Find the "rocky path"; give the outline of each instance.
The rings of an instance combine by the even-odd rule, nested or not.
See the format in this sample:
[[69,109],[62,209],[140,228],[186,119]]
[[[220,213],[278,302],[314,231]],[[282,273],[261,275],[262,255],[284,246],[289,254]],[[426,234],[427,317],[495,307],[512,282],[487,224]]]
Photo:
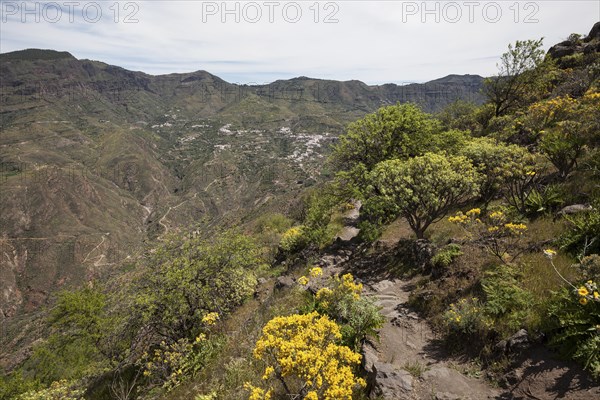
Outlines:
[[430,399],[449,400],[459,399],[468,400],[496,398],[501,394],[484,380],[462,374],[459,370],[459,365],[448,360],[436,343],[436,339],[428,324],[406,306],[412,285],[411,281],[386,279],[367,286],[367,295],[373,297],[382,308],[382,313],[386,318],[386,322],[380,333],[379,342],[366,344],[363,348],[365,365],[372,388],[372,397],[380,396],[386,399]]

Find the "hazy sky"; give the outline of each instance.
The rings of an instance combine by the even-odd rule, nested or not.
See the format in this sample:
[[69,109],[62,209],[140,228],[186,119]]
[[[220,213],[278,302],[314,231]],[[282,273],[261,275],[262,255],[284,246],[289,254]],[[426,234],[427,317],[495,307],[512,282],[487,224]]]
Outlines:
[[145,1],[95,1],[77,0],[29,2],[1,0],[0,51],[5,52],[27,48],[45,48],[68,51],[78,58],[87,58],[153,74],[206,70],[230,82],[245,83],[262,83],[299,76],[344,80],[357,79],[370,84],[428,81],[453,73],[489,75],[494,73],[499,55],[515,40],[545,37],[546,47],[564,39],[572,32],[587,34],[594,23],[600,20],[600,1],[515,1],[368,1],[364,0],[342,1],[178,1],[151,0]]

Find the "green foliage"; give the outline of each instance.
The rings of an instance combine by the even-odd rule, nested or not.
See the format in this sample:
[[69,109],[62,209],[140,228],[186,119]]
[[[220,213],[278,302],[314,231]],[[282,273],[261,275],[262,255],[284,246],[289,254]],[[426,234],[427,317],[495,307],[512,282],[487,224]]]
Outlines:
[[398,212],[397,206],[391,203],[381,196],[369,196],[363,203],[360,210],[361,216],[358,226],[360,230],[359,235],[361,239],[368,242],[372,242],[379,238],[382,232],[382,227],[386,224],[392,222]]
[[52,332],[47,340],[36,346],[32,355],[25,365],[27,369],[32,371],[36,378],[47,384],[64,379],[77,379],[100,372],[108,367],[113,348],[107,339],[114,326],[115,318],[107,315],[107,297],[99,289],[87,287],[76,291],[64,291],[59,293],[56,305],[50,314],[49,323]]
[[432,134],[439,130],[439,123],[429,115],[425,113],[416,105],[408,103],[383,107],[348,126],[346,135],[342,136],[334,149],[332,159],[338,168],[349,171],[359,165],[363,165],[368,170],[372,169],[379,162],[393,158],[406,158],[423,154],[428,147]]
[[456,155],[465,145],[471,138],[470,133],[465,130],[448,130],[436,134],[431,137],[431,140],[429,145],[431,152],[438,152],[452,155]]
[[143,323],[156,333],[175,342],[182,338],[194,339],[203,325],[202,320],[207,314],[216,312],[223,317],[252,294],[256,284],[255,272],[264,266],[261,250],[250,237],[232,232],[219,235],[213,240],[174,238],[168,241],[152,255],[147,272],[144,277],[136,301]]
[[276,213],[268,213],[259,217],[254,223],[254,232],[257,240],[265,247],[273,252],[275,251],[284,233],[292,227],[293,221],[282,214]]
[[75,381],[75,383],[64,380],[52,382],[49,388],[27,392],[17,397],[18,400],[54,400],[58,399],[63,400],[83,400],[85,390],[79,387]]
[[506,202],[516,210],[523,215],[527,213],[527,202],[531,193],[539,187],[539,183],[542,176],[540,172],[541,169],[534,154],[526,153],[519,154],[516,158],[507,161],[502,172],[504,183],[502,193]]
[[453,244],[446,245],[435,254],[430,262],[435,266],[441,268],[445,268],[449,267],[452,262],[458,257],[462,255],[461,247],[457,244],[451,243]]
[[469,299],[465,298],[462,299],[457,303],[450,304],[450,308],[443,314],[443,320],[446,326],[450,331],[451,334],[456,334],[469,336],[482,333],[488,325],[484,316],[481,301],[477,298],[474,297]]
[[282,214],[278,213],[268,213],[260,216],[255,222],[255,229],[257,233],[266,233],[273,232],[281,234],[291,227],[292,221],[288,218]]
[[34,392],[40,388],[40,383],[37,381],[23,376],[23,372],[21,370],[17,370],[7,375],[0,375],[0,400],[9,400],[17,398],[19,394],[27,392]]
[[301,242],[305,244],[314,244],[320,247],[323,247],[331,242],[337,232],[331,229],[332,216],[337,205],[339,205],[339,199],[330,192],[328,187],[322,188],[319,192],[311,191],[305,199],[305,210],[302,228],[302,238]]
[[225,343],[225,338],[218,336],[207,338],[206,334],[200,334],[193,342],[183,338],[175,342],[168,344],[163,341],[153,350],[151,355],[146,354],[138,363],[143,365],[144,371],[143,375],[146,376],[152,385],[160,386],[169,391],[181,384],[184,381],[193,377],[209,362],[219,354]]
[[564,356],[578,361],[594,375],[600,378],[600,301],[581,301],[582,297],[565,288],[553,296],[549,309],[550,322],[549,329],[551,336],[550,345],[558,349]]
[[410,226],[418,238],[423,238],[426,230],[431,224],[443,218],[452,207],[456,207],[461,202],[477,194],[479,189],[480,176],[468,159],[462,156],[444,156],[432,153],[428,153],[423,156],[413,158],[406,161],[392,160],[381,162],[374,170],[371,176],[371,180],[376,192],[392,205],[396,206],[399,214],[407,219]]
[[319,312],[328,316],[340,325],[344,344],[358,352],[363,341],[368,337],[377,337],[377,330],[383,326],[384,320],[379,308],[372,299],[361,296],[362,284],[355,283],[351,274],[346,274],[342,277],[337,276],[332,279],[330,286],[319,290],[313,299],[314,303],[313,307]]
[[546,214],[553,212],[564,204],[564,194],[562,188],[557,185],[549,185],[540,190],[536,189],[532,190],[527,198],[525,203],[526,209],[529,214],[537,214],[541,213]]
[[441,122],[444,128],[450,130],[454,129],[463,131],[478,132],[482,129],[481,123],[477,119],[478,106],[474,103],[462,100],[458,100],[451,103],[444,107],[436,116]]
[[486,272],[481,282],[482,287],[486,297],[484,308],[485,314],[494,319],[494,328],[504,334],[509,335],[522,326],[526,320],[533,303],[532,294],[521,287],[520,279],[520,275],[513,266],[504,264]]
[[480,196],[486,205],[496,197],[502,189],[506,181],[510,176],[511,168],[516,164],[527,158],[527,151],[523,148],[516,145],[507,145],[490,138],[477,138],[468,142],[461,148],[459,153],[469,159],[477,169],[483,178],[481,185]]
[[287,229],[283,234],[279,243],[279,248],[286,253],[292,253],[300,249],[304,246],[305,242],[303,233],[305,227],[301,226],[298,226]]
[[494,105],[495,115],[500,116],[519,108],[536,93],[542,90],[539,86],[543,81],[543,72],[541,66],[544,58],[543,39],[535,40],[517,41],[514,45],[510,44],[507,52],[502,55],[498,68],[498,76],[485,80],[484,91],[490,102]]
[[600,253],[600,213],[597,202],[592,210],[571,215],[565,215],[564,218],[569,222],[569,230],[562,235],[560,239],[561,247],[578,255],[583,256],[594,253]]

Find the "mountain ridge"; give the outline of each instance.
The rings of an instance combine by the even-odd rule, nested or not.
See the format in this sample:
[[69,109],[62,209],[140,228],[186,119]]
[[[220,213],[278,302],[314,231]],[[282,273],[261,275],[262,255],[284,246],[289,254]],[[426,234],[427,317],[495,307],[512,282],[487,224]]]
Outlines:
[[[215,77],[219,77],[206,70],[202,69],[186,72],[176,72],[161,74],[150,74],[143,71],[136,71],[120,66],[106,63],[102,61],[82,58],[77,58],[67,51],[62,51],[50,49],[29,48],[8,52],[0,53],[0,61],[15,60],[31,60],[35,59],[48,60],[66,58],[74,59],[80,61],[98,62],[106,65],[123,69],[132,72],[143,74],[152,77],[181,76],[200,74],[209,74]],[[372,88],[375,87],[387,85],[404,86],[408,84],[417,84],[449,82],[454,77],[459,77],[483,79],[485,77],[475,74],[449,74],[449,75],[429,81],[423,82],[411,82],[401,85],[391,82],[376,84],[369,84],[363,81],[355,79],[345,80],[339,80],[311,77],[303,75],[286,79],[276,79],[271,82],[261,84],[239,83],[235,83],[229,82],[221,78],[220,79],[229,84],[243,86],[262,86],[280,82],[307,81],[305,80],[318,81],[328,81],[344,83],[358,83]]]

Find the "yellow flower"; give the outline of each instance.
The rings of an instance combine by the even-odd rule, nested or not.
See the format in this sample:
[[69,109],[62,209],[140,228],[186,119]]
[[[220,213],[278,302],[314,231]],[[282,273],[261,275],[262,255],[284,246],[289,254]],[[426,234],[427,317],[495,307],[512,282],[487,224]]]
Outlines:
[[305,276],[301,276],[297,281],[299,284],[304,286],[308,284],[309,283],[309,279]]
[[219,318],[219,314],[216,312],[212,312],[207,314],[202,318],[202,322],[208,325],[214,325]]
[[315,267],[311,269],[309,273],[310,276],[315,278],[320,276],[323,274],[322,269],[318,267]]
[[551,259],[555,256],[556,256],[557,252],[551,249],[545,249],[543,252],[545,256]]
[[272,366],[268,366],[265,370],[264,375],[262,377],[263,380],[267,380],[272,373],[274,372],[274,368]]
[[203,334],[198,335],[195,339],[195,342],[198,343],[204,340],[207,337]]
[[474,208],[466,212],[466,215],[470,217],[475,216],[477,216],[481,214],[481,210],[478,208]]
[[304,398],[307,400],[318,400],[318,396],[316,392],[314,391],[309,391]]
[[515,234],[519,235],[523,233],[527,228],[528,227],[524,224],[520,224],[509,223],[505,224],[505,228],[506,228],[513,234]]
[[579,301],[581,303],[579,304],[586,305],[588,301],[589,300],[585,297],[581,297]]
[[496,211],[491,214],[490,213],[490,218],[493,219],[500,219],[504,217],[504,214],[500,211]]
[[594,299],[596,300],[600,299],[600,295],[596,290],[593,294]]
[[583,286],[581,286],[577,291],[580,296],[584,297],[588,295],[589,293],[589,291]]

